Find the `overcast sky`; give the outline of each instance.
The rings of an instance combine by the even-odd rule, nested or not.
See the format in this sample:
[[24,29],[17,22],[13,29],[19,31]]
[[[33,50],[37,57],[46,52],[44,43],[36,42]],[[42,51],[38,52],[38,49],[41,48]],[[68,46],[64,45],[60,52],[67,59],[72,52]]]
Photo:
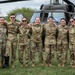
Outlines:
[[[39,10],[39,9],[42,3],[43,4],[49,4],[50,0],[32,0],[30,1],[24,1],[20,2],[22,1],[18,2],[6,3],[0,4],[0,11],[2,15],[5,15],[10,11],[17,8],[28,7]],[[75,0],[69,0],[72,1],[74,4],[75,2]]]

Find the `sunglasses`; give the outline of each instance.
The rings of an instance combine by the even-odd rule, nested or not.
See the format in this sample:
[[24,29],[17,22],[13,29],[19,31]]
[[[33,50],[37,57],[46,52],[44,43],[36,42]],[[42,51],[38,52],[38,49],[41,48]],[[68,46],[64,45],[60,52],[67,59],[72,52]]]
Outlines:
[[74,22],[75,21],[70,21],[70,23]]
[[26,22],[28,20],[22,20],[22,22]]
[[14,18],[16,17],[12,17],[10,18]]

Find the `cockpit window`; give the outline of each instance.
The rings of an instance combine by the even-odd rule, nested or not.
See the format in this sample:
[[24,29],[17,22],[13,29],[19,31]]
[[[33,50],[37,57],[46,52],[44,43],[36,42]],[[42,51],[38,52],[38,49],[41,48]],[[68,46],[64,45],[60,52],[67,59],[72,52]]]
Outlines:
[[65,16],[64,12],[35,12],[32,17],[30,21],[32,24],[34,22],[36,17],[40,17],[41,22],[45,22],[43,23],[47,22],[48,18],[51,16],[52,16],[55,22],[60,22],[61,17],[62,18],[65,18]]
[[34,22],[36,17],[40,17],[41,21],[42,19],[43,13],[41,12],[42,13],[38,12],[37,12],[35,13],[34,13],[30,21],[32,24]]
[[62,18],[66,18],[65,17],[64,13],[60,12],[54,12],[52,15],[55,21],[60,22],[61,17]]

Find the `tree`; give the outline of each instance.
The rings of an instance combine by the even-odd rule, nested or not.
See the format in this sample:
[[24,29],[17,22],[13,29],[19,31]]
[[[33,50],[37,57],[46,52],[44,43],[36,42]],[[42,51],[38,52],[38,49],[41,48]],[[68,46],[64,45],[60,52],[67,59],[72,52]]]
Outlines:
[[28,22],[29,22],[32,15],[35,10],[34,10],[30,8],[18,8],[16,9],[15,9],[9,12],[7,17],[7,21],[9,21],[9,18],[11,14],[23,13],[24,17],[26,17]]

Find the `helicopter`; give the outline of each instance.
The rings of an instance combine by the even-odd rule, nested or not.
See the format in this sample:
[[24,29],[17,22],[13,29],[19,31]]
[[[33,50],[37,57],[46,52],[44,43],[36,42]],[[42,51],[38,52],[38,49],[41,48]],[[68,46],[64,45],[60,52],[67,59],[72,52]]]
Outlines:
[[[67,22],[68,24],[68,22],[71,17],[75,17],[74,11],[75,13],[75,7],[74,9],[75,6],[71,1],[67,0],[50,0],[50,4],[44,5],[43,3],[40,7],[40,10],[39,11],[35,11],[32,16],[30,20],[30,23],[33,23],[36,17],[40,17],[41,22],[46,23],[48,19],[48,17],[52,16],[54,20],[54,22],[59,23],[61,18],[66,18]],[[31,1],[29,0],[4,0],[0,1],[0,3],[7,3],[11,2],[24,1]],[[20,22],[21,20],[24,16],[24,14],[20,12],[18,13],[16,13],[16,20],[17,18]],[[65,1],[66,4],[64,4]]]
[[[65,18],[68,24],[69,19],[73,16],[73,15],[75,11],[74,6],[75,8],[75,6],[71,1],[67,0],[50,0],[50,4],[44,5],[43,3],[40,7],[40,10],[39,11],[35,11],[31,18],[30,23],[33,23],[36,17],[40,17],[42,23],[47,23],[48,19],[48,17],[52,16],[54,20],[54,22],[59,23],[61,18]],[[65,1],[66,4],[64,4]]]
[[28,0],[0,0],[0,4],[3,3],[15,2],[20,1],[30,1]]

